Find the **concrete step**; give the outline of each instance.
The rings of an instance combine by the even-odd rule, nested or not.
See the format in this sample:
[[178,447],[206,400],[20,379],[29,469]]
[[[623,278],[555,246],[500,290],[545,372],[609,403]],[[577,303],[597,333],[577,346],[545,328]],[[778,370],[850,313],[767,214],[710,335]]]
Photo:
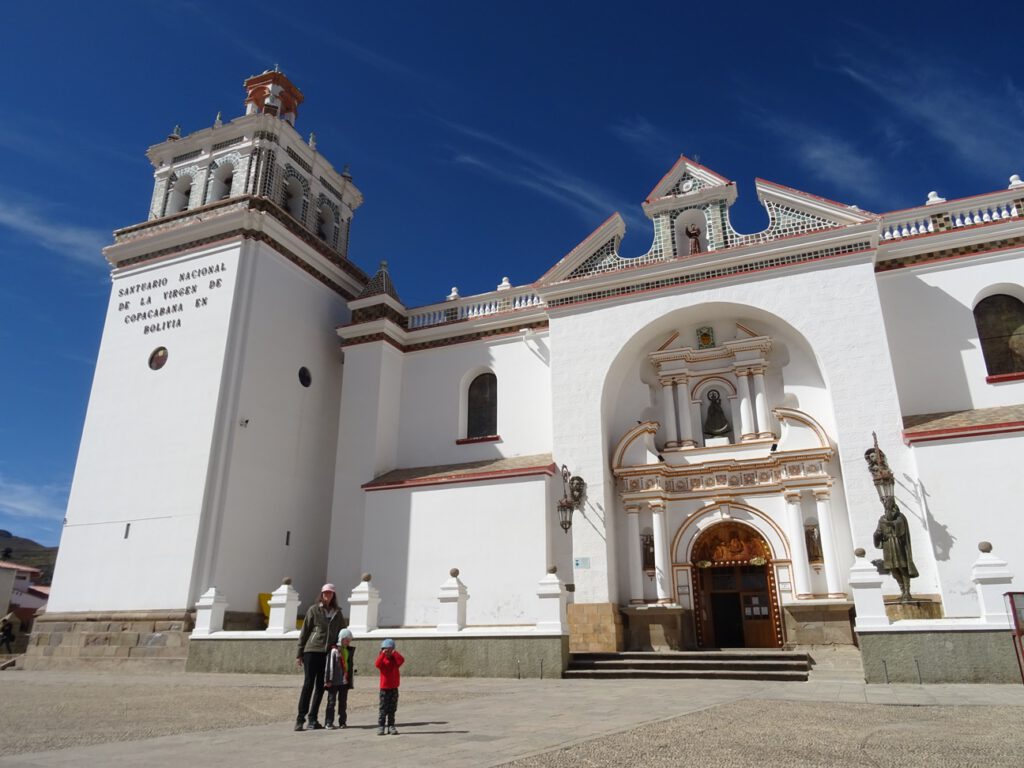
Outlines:
[[722,651],[591,653],[572,654],[565,678],[625,679],[630,678],[666,679],[679,678],[807,681],[812,664],[810,654],[799,651],[745,649]]
[[570,668],[563,674],[566,679],[706,679],[784,681],[806,682],[808,678],[806,671],[783,671],[750,669],[744,670],[726,669],[579,669]]
[[746,660],[702,659],[625,659],[573,660],[570,668],[579,670],[590,669],[683,670],[747,670],[808,672],[808,666],[805,660]]

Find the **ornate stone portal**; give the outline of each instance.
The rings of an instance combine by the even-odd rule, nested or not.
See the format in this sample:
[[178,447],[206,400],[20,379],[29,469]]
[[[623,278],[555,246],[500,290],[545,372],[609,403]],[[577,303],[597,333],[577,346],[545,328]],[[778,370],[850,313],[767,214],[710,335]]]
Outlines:
[[780,647],[782,643],[781,618],[773,570],[770,566],[771,552],[765,539],[751,527],[738,523],[718,523],[700,534],[693,546],[691,559],[694,566],[694,589],[697,600],[695,615],[698,646],[703,648],[720,647]]

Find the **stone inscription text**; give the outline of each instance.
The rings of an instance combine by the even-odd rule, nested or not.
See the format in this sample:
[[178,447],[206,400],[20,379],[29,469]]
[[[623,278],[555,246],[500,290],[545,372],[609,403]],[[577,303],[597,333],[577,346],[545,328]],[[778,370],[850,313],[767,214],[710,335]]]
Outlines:
[[139,327],[144,336],[181,327],[184,314],[207,308],[211,294],[222,288],[227,265],[221,262],[178,272],[177,279],[166,276],[142,281],[121,287],[117,292],[118,310],[125,325]]

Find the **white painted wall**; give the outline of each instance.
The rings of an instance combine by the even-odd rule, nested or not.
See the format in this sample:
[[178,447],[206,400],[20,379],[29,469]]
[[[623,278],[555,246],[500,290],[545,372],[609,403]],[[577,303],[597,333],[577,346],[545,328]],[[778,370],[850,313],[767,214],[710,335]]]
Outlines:
[[[680,325],[687,326],[703,313],[703,305],[732,304],[737,314],[763,324],[791,328],[790,337],[802,341],[812,353],[821,375],[820,393],[805,366],[799,390],[793,390],[801,407],[823,422],[838,446],[838,459],[849,518],[850,541],[869,543],[881,510],[862,456],[875,430],[898,478],[913,473],[913,464],[902,442],[902,422],[872,262],[865,260],[815,267],[720,284],[700,290],[646,297],[612,306],[596,304],[553,313],[551,324],[554,455],[584,477],[589,485],[589,514],[595,525],[573,527],[575,557],[590,556],[591,570],[576,573],[578,602],[619,601],[619,582],[615,574],[615,525],[604,525],[609,515],[619,515],[617,496],[608,471],[608,454],[630,417],[619,413],[619,393],[626,376],[635,374],[635,362],[643,351],[663,342]],[[928,540],[912,494],[898,487],[897,498],[913,523],[914,543]],[[936,586],[935,569],[929,558],[923,558],[921,583]],[[831,419],[822,405],[825,392],[831,399]],[[717,318],[721,307],[711,306],[707,309]],[[632,404],[644,402],[634,394]]]
[[1024,402],[1024,381],[986,384],[987,372],[973,316],[973,307],[983,298],[996,293],[1008,293],[1024,300],[1024,249],[1015,249],[982,259],[943,262],[928,266],[881,273],[877,279],[903,414],[909,415],[1009,405]]
[[[971,573],[971,566],[979,555],[977,544],[984,540],[993,543],[993,553],[1006,561],[1015,576],[1015,590],[1024,585],[1024,544],[1018,512],[1024,492],[1024,474],[1020,470],[1020,457],[1024,451],[1024,437],[1017,433],[918,443],[912,448],[919,475],[919,491],[923,499],[923,512],[930,535],[930,542],[914,542],[914,559],[918,564],[923,557],[934,558],[937,565],[944,608],[946,617],[970,617],[980,615]],[[912,592],[924,591],[916,579],[912,585]]]
[[[239,246],[235,243],[115,273],[83,434],[53,581],[49,611],[179,609],[187,607],[217,410],[231,314],[236,298]],[[126,322],[132,315],[181,303],[182,312],[153,320]],[[147,367],[150,354],[161,345],[170,351],[166,365],[158,372]],[[169,319],[181,320],[181,326],[145,334],[145,327]],[[195,287],[195,293],[176,299],[164,299],[164,291]],[[164,279],[167,285],[127,294],[135,286]],[[197,271],[222,266],[224,270],[201,276]],[[204,298],[206,306],[194,306]]]
[[[326,575],[341,384],[341,353],[335,327],[348,319],[346,300],[262,243],[251,243],[252,274],[245,317],[241,323],[239,368],[233,386],[238,386],[238,397],[224,414],[229,446],[222,463],[225,488],[221,522],[213,533],[213,568],[208,582],[195,585],[201,593],[213,585],[226,595],[231,610],[259,612],[257,593],[274,591],[288,575],[308,606],[318,593]],[[299,368],[308,368],[312,381],[308,388],[300,385]]]
[[367,496],[361,486],[396,466],[400,395],[405,357],[390,343],[379,341],[346,348],[339,422],[327,576],[337,585],[342,597],[359,583],[360,578]]
[[[373,574],[373,585],[381,591],[380,626],[430,626],[438,624],[438,591],[452,567],[458,567],[468,590],[467,623],[473,625],[511,625],[536,623],[538,612],[537,584],[545,574],[549,560],[547,551],[553,518],[551,480],[546,476],[368,492],[366,496],[366,520],[362,551],[362,569]],[[557,542],[557,546],[565,547],[568,542]]]
[[[537,333],[527,342],[520,336],[498,337],[405,354],[402,383],[397,467],[409,467],[478,461],[483,459],[549,453],[551,449],[551,407],[547,333]],[[465,437],[465,390],[476,374],[491,371],[497,376],[497,427],[501,440],[497,442],[457,445],[455,440]]]

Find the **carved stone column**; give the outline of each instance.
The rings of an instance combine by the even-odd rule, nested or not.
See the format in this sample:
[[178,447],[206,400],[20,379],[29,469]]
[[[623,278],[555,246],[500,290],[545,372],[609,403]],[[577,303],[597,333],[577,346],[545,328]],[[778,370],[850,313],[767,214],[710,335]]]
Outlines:
[[792,559],[793,577],[796,596],[811,595],[810,575],[805,536],[805,530],[801,506],[801,495],[797,490],[785,494]]
[[740,403],[740,440],[744,441],[756,438],[757,434],[754,428],[749,377],[749,370],[745,369],[738,369],[737,374]]
[[817,513],[821,538],[827,589],[829,597],[845,597],[845,592],[841,585],[837,551],[835,543],[833,522],[831,518],[830,497],[830,490],[826,488],[813,490],[817,506]]
[[771,427],[769,412],[767,405],[767,395],[763,368],[753,369],[752,375],[753,379],[754,401],[757,425],[757,434],[759,438],[775,437]]
[[624,505],[627,517],[627,539],[630,597],[630,604],[641,604],[645,601],[643,595],[642,544],[640,537],[639,513],[640,507],[639,503],[628,503]]
[[690,400],[688,395],[684,404],[691,409],[691,422],[694,426],[694,430],[691,434],[695,447],[704,447],[703,425],[701,419],[701,407],[700,402]]
[[679,439],[677,432],[676,421],[676,412],[675,395],[673,387],[673,381],[670,379],[660,381],[662,385],[664,423],[666,438],[665,447],[674,447],[678,445]]
[[692,447],[696,445],[694,438],[694,429],[687,377],[675,379],[677,387],[676,393],[678,398],[677,404],[680,421],[679,447]]
[[675,600],[671,593],[670,566],[665,520],[665,507],[664,500],[650,500],[649,504],[652,514],[652,522],[655,563],[655,579],[657,598],[658,603],[671,603]]

